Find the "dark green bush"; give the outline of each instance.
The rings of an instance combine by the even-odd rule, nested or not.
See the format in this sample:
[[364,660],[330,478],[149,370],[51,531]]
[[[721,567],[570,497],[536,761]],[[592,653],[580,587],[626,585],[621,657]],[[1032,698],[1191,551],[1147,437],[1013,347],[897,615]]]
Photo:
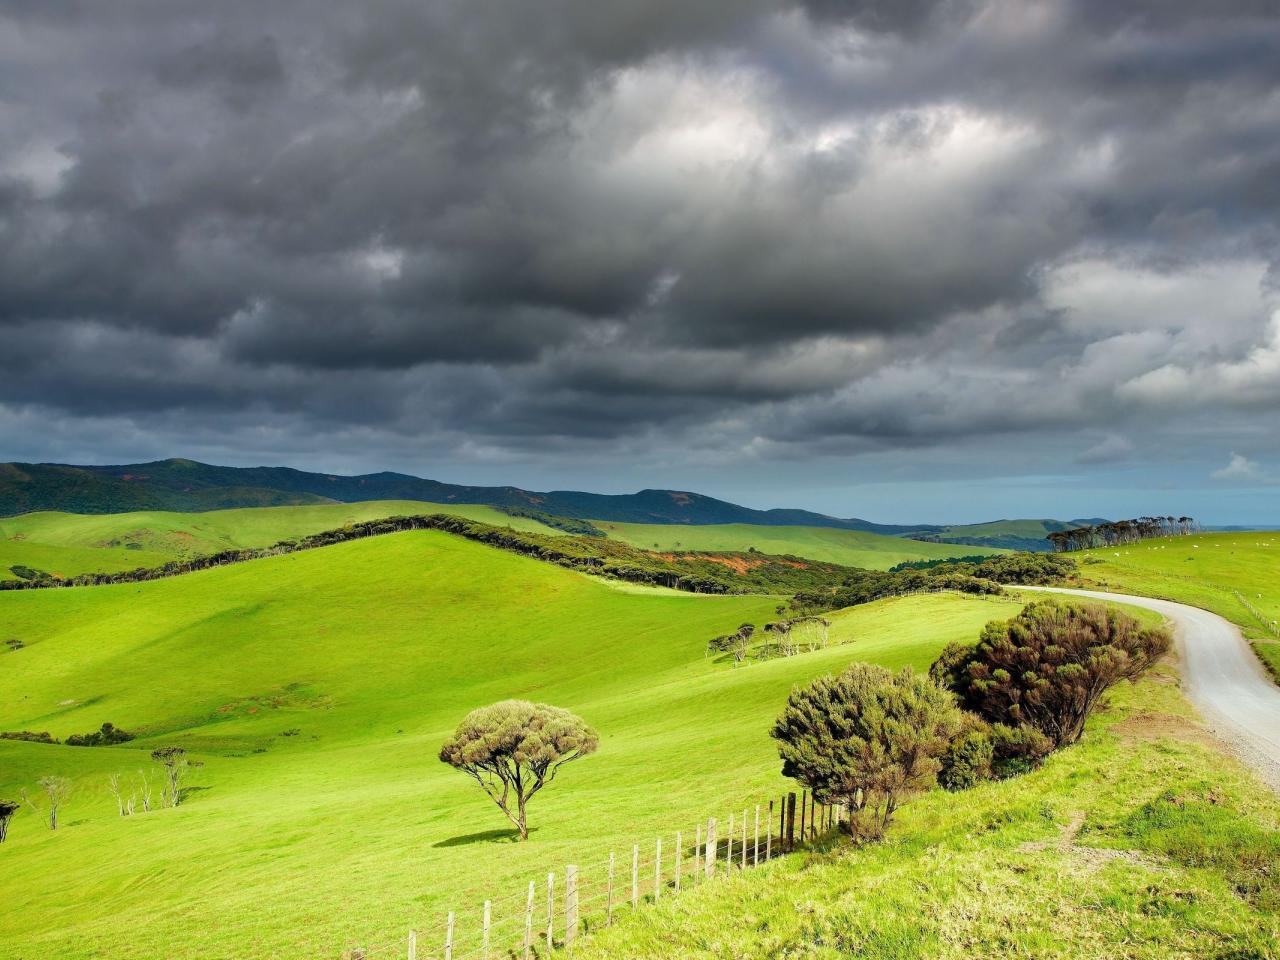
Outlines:
[[793,691],[772,732],[783,761],[782,773],[803,783],[820,803],[845,803],[850,811],[849,829],[862,839],[879,839],[889,825],[896,810],[911,795],[936,785],[941,758],[962,724],[962,716],[951,694],[909,669],[895,675],[882,667],[856,662],[838,676],[825,676]]
[[0,739],[54,744],[58,742],[49,732],[34,732],[33,731],[10,731],[0,732]]
[[1042,732],[1057,747],[1076,742],[1083,733],[1085,722],[1105,690],[1123,679],[1135,679],[1171,648],[1171,636],[1165,627],[1147,627],[1126,613],[1097,604],[1071,604],[1043,601],[1031,604],[1010,621],[988,623],[978,644],[963,651],[949,648],[930,671],[959,695],[964,706],[992,723],[1002,723],[1015,728],[1026,724]]
[[989,731],[975,728],[963,732],[952,741],[947,751],[941,758],[941,767],[938,778],[940,784],[948,790],[968,789],[981,782],[993,779],[993,745]]
[[82,735],[72,735],[66,739],[65,744],[69,746],[78,746],[89,747],[104,746],[127,742],[135,738],[133,734],[115,727],[112,723],[107,722],[102,724],[101,729]]

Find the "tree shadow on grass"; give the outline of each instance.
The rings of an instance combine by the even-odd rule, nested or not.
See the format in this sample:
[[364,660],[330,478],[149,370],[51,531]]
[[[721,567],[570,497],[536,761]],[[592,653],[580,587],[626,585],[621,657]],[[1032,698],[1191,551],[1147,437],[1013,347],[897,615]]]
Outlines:
[[[498,829],[455,836],[438,842],[432,845],[435,848],[446,848],[487,842],[504,843],[519,842],[518,830],[512,829]],[[529,833],[533,834],[538,828],[530,828]]]

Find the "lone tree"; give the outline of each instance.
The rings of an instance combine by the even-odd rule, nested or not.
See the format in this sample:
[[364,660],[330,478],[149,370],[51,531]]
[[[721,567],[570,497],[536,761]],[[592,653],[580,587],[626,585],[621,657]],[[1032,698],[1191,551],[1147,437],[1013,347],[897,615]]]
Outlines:
[[908,669],[896,675],[879,666],[855,662],[839,676],[826,676],[793,691],[771,734],[779,741],[784,775],[796,779],[809,788],[820,803],[846,803],[851,813],[850,829],[857,837],[870,840],[882,837],[896,810],[910,795],[935,785],[942,755],[961,725],[962,715],[950,693]]
[[966,707],[992,723],[1015,727],[1026,724],[1044,733],[1056,748],[1079,741],[1087,718],[1103,693],[1118,681],[1137,678],[1171,648],[1171,636],[1165,627],[1147,627],[1128,614],[1097,604],[1066,604],[1052,601],[1032,603],[1010,621],[988,623],[975,647],[968,648],[948,647],[930,673],[957,693]]
[[183,748],[178,746],[156,748],[151,754],[151,759],[163,765],[166,778],[164,797],[168,806],[175,807],[181,803],[181,790],[180,781],[190,763]]
[[36,813],[45,817],[49,830],[56,830],[58,826],[58,817],[59,811],[70,791],[71,782],[68,778],[59,776],[45,776],[37,780],[37,784],[45,795],[48,806],[47,811],[42,814],[38,806],[24,790],[22,795],[25,802]]
[[528,839],[526,808],[529,800],[554,778],[560,766],[597,750],[598,736],[581,718],[561,708],[519,700],[507,700],[474,710],[465,717],[452,736],[441,748],[439,759],[471,776],[517,828],[520,840]]
[[0,798],[0,843],[5,841],[10,820],[20,807],[19,803],[12,800]]

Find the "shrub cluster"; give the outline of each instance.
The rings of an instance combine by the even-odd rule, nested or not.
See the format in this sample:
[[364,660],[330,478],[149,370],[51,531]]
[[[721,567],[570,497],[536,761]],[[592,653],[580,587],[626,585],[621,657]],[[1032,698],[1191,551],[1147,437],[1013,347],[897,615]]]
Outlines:
[[25,731],[8,731],[0,732],[0,739],[31,742],[54,744],[58,742],[49,732],[37,732]]
[[90,747],[111,745],[130,741],[135,738],[133,734],[115,727],[112,723],[106,722],[101,725],[100,729],[86,734],[69,736],[64,743],[68,746],[81,746]]
[[907,670],[895,675],[882,668],[856,662],[838,677],[826,676],[793,691],[771,734],[779,742],[784,774],[802,782],[820,802],[848,804],[851,831],[862,840],[881,837],[898,806],[913,794],[939,784],[954,791],[1033,770],[1055,749],[1076,741],[1103,691],[1121,679],[1134,679],[1169,649],[1170,636],[1165,628],[1148,628],[1126,614],[1098,605],[1071,605],[1050,601],[1032,604],[1009,621],[989,623],[977,645],[946,647],[925,678]]

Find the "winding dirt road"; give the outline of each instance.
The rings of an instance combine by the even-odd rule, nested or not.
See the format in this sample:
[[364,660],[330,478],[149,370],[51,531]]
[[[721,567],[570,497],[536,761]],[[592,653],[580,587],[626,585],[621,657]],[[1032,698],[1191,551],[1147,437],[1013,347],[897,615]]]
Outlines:
[[1046,587],[1015,587],[1021,589],[1051,592],[1124,603],[1156,611],[1173,621],[1183,677],[1183,688],[1215,734],[1229,745],[1240,758],[1254,768],[1275,790],[1280,791],[1280,688],[1273,683],[1236,626],[1225,619],[1203,609],[1171,601],[1104,592]]

